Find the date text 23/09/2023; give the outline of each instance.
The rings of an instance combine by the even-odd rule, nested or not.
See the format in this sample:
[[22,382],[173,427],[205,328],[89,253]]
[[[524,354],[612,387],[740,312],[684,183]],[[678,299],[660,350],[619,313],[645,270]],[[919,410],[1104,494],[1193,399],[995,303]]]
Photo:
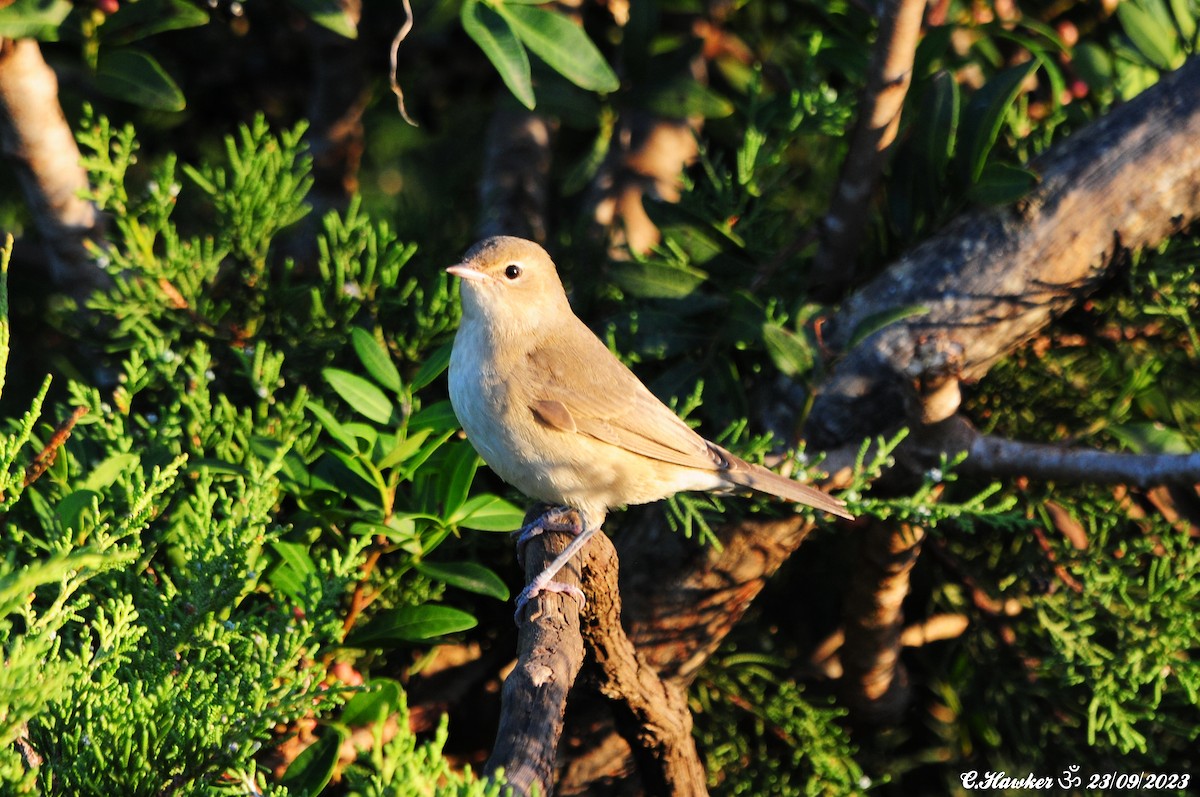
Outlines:
[[1058,776],[1033,774],[1013,775],[1003,771],[967,771],[960,775],[963,787],[969,790],[1031,790],[1084,788],[1088,790],[1175,790],[1187,788],[1190,783],[1190,775],[1186,773],[1118,772],[1090,773],[1086,777],[1079,772],[1080,766],[1070,765]]

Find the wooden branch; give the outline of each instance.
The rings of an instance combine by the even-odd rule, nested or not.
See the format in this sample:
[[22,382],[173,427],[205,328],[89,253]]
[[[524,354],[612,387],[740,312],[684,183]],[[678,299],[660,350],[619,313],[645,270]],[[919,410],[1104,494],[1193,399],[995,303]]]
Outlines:
[[[1200,58],[1193,58],[1155,86],[1065,140],[1029,166],[1040,175],[1040,186],[1014,207],[971,212],[906,255],[850,299],[830,322],[827,343],[845,355],[818,394],[807,422],[806,439],[819,450],[858,441],[913,413],[906,405],[914,384],[953,376],[972,380],[1089,293],[1130,250],[1155,244],[1200,217]],[[845,352],[859,327],[874,316],[908,306],[920,307],[925,312],[891,324]]]
[[830,206],[820,225],[820,245],[813,264],[812,280],[833,295],[852,282],[855,274],[855,259],[869,216],[868,208],[886,160],[886,155],[897,134],[903,105],[911,81],[914,58],[927,0],[888,0],[883,5],[877,38],[868,70],[867,84],[859,104],[857,121]]
[[[506,782],[516,795],[528,795],[536,788],[542,796],[553,792],[555,762],[568,694],[582,666],[584,650],[580,629],[580,613],[577,599],[567,594],[548,592],[534,598],[519,618],[518,663],[504,682],[501,700],[501,717],[494,749],[485,766],[486,773],[502,769]],[[527,583],[539,574],[544,568],[570,542],[568,535],[546,532],[532,539],[525,548],[525,570]],[[567,585],[580,586],[580,564],[577,558],[558,573],[557,580]]]
[[[654,510],[645,510],[620,537],[620,559],[626,564],[621,575],[625,625],[641,659],[657,673],[668,689],[684,690],[749,607],[766,582],[815,527],[802,514],[768,520],[748,520],[718,529],[721,548],[703,546],[670,530]],[[611,717],[589,713],[571,716],[567,738],[581,743],[567,747],[573,752],[558,783],[561,795],[597,795],[599,782],[607,783],[604,794],[639,793],[643,784],[630,783],[639,771],[632,764],[633,752],[611,725]]]
[[980,432],[963,416],[955,416],[940,423],[916,429],[910,439],[904,442],[896,456],[911,459],[920,470],[936,465],[942,455],[968,454],[958,471],[985,477],[1006,477],[1023,476],[1042,481],[1096,484],[1121,484],[1145,487],[1165,484],[1192,485],[1200,483],[1200,453],[1180,454],[1143,454],[1103,451],[1088,448],[1009,440]]
[[583,574],[588,603],[584,611],[583,637],[600,670],[599,685],[601,693],[613,701],[617,729],[628,743],[637,762],[643,787],[651,794],[707,795],[706,774],[697,752],[692,732],[692,717],[687,703],[686,690],[678,685],[664,682],[638,653],[621,626],[621,602],[618,586],[617,554],[610,540],[602,533],[584,551]]
[[501,107],[494,112],[487,129],[483,173],[480,186],[482,214],[478,231],[480,238],[496,235],[513,235],[546,243],[548,228],[548,195],[552,130],[550,122],[542,115],[510,107]]
[[44,61],[37,41],[0,39],[0,144],[13,165],[30,211],[47,252],[53,281],[80,299],[107,282],[108,278],[87,252],[84,241],[98,234],[99,219],[94,204],[79,197],[89,186],[75,139],[59,105],[57,77]]
[[888,723],[899,717],[907,707],[910,697],[909,686],[899,657],[903,627],[902,603],[909,591],[911,571],[919,555],[925,531],[917,526],[873,521],[867,525],[859,550],[859,554],[847,592],[843,615],[845,637],[842,652],[843,675],[841,684],[843,699],[859,718],[878,723]]

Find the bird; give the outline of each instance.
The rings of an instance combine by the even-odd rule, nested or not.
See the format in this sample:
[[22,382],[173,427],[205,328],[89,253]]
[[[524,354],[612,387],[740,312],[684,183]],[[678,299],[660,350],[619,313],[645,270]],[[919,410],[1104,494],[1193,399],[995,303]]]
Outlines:
[[517,597],[517,617],[528,602],[543,591],[577,591],[552,580],[602,525],[610,508],[658,501],[682,491],[757,491],[853,520],[842,501],[822,491],[747,462],[698,434],[652,393],[573,312],[553,259],[540,244],[517,237],[494,235],[471,246],[461,262],[445,270],[461,282],[462,317],[452,345],[448,376],[450,402],[466,436],[486,464],[504,481],[531,498],[559,507],[523,528],[519,544],[543,530],[571,530],[577,536]]

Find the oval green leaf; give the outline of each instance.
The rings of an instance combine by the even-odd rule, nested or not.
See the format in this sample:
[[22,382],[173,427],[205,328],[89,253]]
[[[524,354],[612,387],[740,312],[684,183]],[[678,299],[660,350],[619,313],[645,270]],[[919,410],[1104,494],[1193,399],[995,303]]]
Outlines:
[[186,105],[185,99],[180,89],[153,57],[142,51],[129,48],[103,51],[100,57],[96,75],[96,88],[108,96],[154,110],[171,111],[182,111]]
[[557,72],[581,88],[607,93],[619,88],[620,83],[615,73],[582,28],[561,14],[528,5],[501,4],[496,9],[524,44]]
[[292,794],[318,795],[329,782],[338,763],[341,748],[347,736],[346,730],[335,726],[326,726],[317,741],[302,751],[289,766],[278,782]]
[[964,114],[960,139],[962,146],[960,154],[966,161],[965,166],[971,183],[977,181],[982,173],[988,156],[999,136],[1006,114],[1018,96],[1025,80],[1039,64],[1035,59],[1023,64],[1005,69],[996,75],[973,95]]
[[977,181],[969,188],[967,194],[970,199],[981,204],[994,206],[1008,204],[1023,197],[1036,187],[1039,181],[1039,175],[1029,170],[1018,166],[1002,163],[988,163]]
[[374,678],[367,686],[367,690],[357,694],[347,702],[343,709],[340,721],[344,726],[353,727],[370,725],[381,721],[394,712],[402,705],[403,693],[401,685],[392,679]]
[[461,8],[460,19],[465,31],[487,56],[512,94],[527,108],[532,110],[536,104],[532,84],[531,69],[526,50],[505,18],[488,5],[474,0],[467,0]]
[[1116,9],[1117,15],[1127,35],[1139,52],[1156,67],[1165,70],[1174,69],[1182,63],[1184,56],[1178,42],[1176,31],[1169,23],[1164,24],[1160,18],[1144,9],[1137,4],[1128,0],[1117,5]]
[[16,0],[10,4],[0,9],[0,37],[8,39],[33,38],[44,41],[58,41],[60,27],[74,6],[70,0]]
[[782,373],[788,376],[798,376],[811,370],[815,362],[812,345],[803,337],[777,324],[767,323],[762,328],[763,341],[772,360]]
[[388,398],[376,385],[361,377],[343,370],[332,368],[327,368],[322,371],[323,377],[339,396],[354,410],[365,417],[380,424],[387,424],[391,418],[393,407],[392,403]]
[[413,390],[419,390],[432,382],[448,367],[452,349],[452,342],[448,342],[435,350],[422,362],[412,380]]
[[425,604],[418,606],[411,606],[388,610],[376,616],[363,628],[351,634],[346,643],[351,646],[372,647],[384,647],[406,642],[421,642],[452,633],[468,630],[476,626],[478,622],[474,616],[456,608],[437,604]]
[[129,2],[121,4],[117,12],[109,16],[97,31],[104,45],[126,44],[158,33],[200,26],[208,22],[209,16],[204,10],[185,0],[161,0],[157,2]]
[[417,570],[430,578],[463,590],[501,600],[508,600],[509,590],[501,578],[493,570],[474,562],[457,562],[443,563],[421,562],[416,565]]
[[349,39],[355,39],[358,33],[356,15],[351,15],[347,10],[347,5],[337,0],[291,0],[292,4],[312,20],[331,31]]
[[373,336],[367,330],[355,326],[351,331],[352,343],[358,357],[368,374],[382,386],[398,393],[401,388],[400,376],[387,349]]
[[456,513],[452,522],[460,526],[471,530],[504,532],[513,531],[521,526],[524,516],[523,510],[511,503],[491,493],[472,497],[462,505]]

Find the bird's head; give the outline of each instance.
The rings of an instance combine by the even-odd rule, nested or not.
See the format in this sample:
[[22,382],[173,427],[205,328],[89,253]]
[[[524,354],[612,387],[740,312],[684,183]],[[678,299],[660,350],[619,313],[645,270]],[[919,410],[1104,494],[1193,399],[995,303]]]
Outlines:
[[466,254],[462,262],[445,270],[461,280],[464,323],[482,322],[506,333],[516,335],[537,329],[571,311],[554,263],[546,251],[534,242],[511,236],[495,236],[477,243]]

